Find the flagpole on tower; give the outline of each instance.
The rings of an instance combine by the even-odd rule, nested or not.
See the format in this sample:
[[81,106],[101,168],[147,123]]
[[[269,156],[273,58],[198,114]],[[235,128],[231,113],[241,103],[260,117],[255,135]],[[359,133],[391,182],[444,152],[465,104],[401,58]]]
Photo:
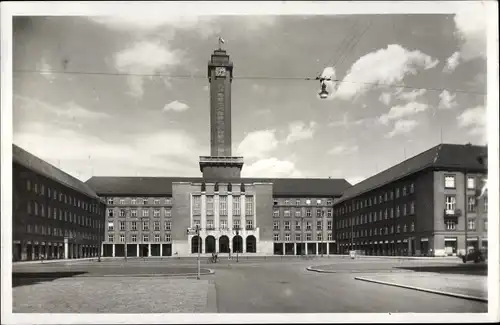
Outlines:
[[225,41],[220,35],[218,38],[219,50],[222,50],[222,44],[226,43],[225,42]]

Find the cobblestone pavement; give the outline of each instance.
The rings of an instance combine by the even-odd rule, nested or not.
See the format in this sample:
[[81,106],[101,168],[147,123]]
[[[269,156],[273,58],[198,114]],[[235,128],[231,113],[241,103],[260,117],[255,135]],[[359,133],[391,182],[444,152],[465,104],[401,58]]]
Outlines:
[[209,308],[209,289],[215,285],[208,280],[155,278],[140,278],[128,277],[112,280],[108,278],[82,278],[60,279],[49,282],[38,283],[33,285],[13,288],[13,313],[31,313],[192,313],[217,312]]

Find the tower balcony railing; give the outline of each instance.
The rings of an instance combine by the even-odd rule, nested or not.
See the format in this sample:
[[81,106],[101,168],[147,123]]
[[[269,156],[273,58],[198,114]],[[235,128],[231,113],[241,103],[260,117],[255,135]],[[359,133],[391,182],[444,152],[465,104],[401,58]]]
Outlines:
[[459,217],[463,214],[462,213],[461,209],[445,209],[444,212],[444,216],[449,217]]
[[200,156],[200,163],[211,163],[215,162],[224,163],[243,163],[243,157],[223,156]]

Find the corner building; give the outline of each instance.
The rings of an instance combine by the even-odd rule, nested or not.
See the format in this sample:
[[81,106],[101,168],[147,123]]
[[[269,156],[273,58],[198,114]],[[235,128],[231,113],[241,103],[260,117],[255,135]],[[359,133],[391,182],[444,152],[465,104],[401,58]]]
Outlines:
[[481,158],[486,155],[487,147],[469,145],[441,144],[365,180],[346,190],[341,199],[335,203],[336,233],[340,252],[345,253],[353,249],[368,255],[414,255],[441,256],[463,254],[466,249],[481,248],[487,248],[487,196],[482,191],[487,171],[485,164],[481,163]]
[[105,204],[93,190],[86,184],[13,144],[13,192],[12,228],[13,242],[12,261],[19,261],[49,259],[67,259],[91,257],[98,256],[104,233]]
[[[343,179],[276,179],[240,178],[244,162],[243,157],[232,156],[231,129],[231,86],[233,78],[233,63],[225,50],[219,48],[214,51],[208,64],[208,78],[210,85],[210,156],[199,156],[199,166],[203,177],[191,178],[161,177],[93,177],[86,183],[107,201],[105,240],[103,244],[103,256],[187,256],[198,253],[209,254],[213,252],[269,255],[276,254],[332,254],[336,252],[333,216],[333,203],[351,185]],[[201,229],[199,235],[186,231],[197,226]]]

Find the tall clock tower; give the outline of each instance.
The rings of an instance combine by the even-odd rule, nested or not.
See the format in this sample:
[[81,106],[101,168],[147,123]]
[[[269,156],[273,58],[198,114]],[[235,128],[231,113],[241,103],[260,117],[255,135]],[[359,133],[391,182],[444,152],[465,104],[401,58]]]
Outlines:
[[212,53],[211,58],[208,64],[208,78],[210,85],[210,144],[211,156],[200,156],[200,168],[204,178],[216,179],[231,178],[240,178],[241,171],[243,164],[243,157],[232,157],[231,116],[231,85],[233,77],[233,64],[225,49],[219,48]]

